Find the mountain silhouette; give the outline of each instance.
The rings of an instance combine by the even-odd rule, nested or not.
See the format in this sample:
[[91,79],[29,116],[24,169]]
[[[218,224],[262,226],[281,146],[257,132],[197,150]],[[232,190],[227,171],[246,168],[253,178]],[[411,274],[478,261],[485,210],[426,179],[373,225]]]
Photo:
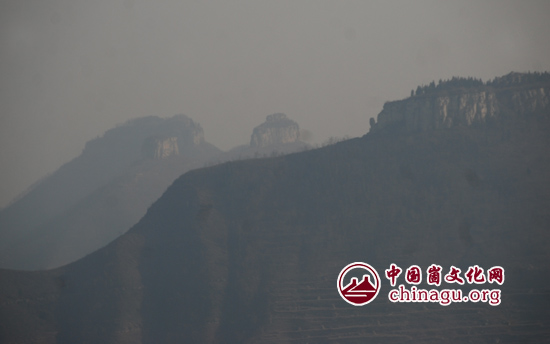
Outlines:
[[367,293],[376,291],[375,287],[370,283],[370,278],[368,275],[364,275],[361,281],[362,282],[358,282],[356,277],[352,278],[350,283],[342,290],[342,294],[349,296],[366,296]]

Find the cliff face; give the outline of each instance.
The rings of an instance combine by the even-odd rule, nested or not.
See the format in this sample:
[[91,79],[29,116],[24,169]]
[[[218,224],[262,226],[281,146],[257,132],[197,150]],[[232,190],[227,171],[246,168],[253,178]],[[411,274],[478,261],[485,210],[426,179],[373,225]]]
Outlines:
[[143,147],[142,151],[144,156],[147,157],[158,160],[167,158],[175,155],[179,155],[179,150],[178,141],[177,137],[163,138],[165,139],[157,138],[151,138],[146,140]]
[[408,132],[421,131],[459,126],[469,126],[475,123],[483,123],[489,119],[498,117],[535,115],[547,112],[550,108],[550,78],[530,78],[529,74],[512,73],[492,82],[468,89],[460,87],[446,87],[445,82],[437,86],[428,87],[419,94],[406,99],[386,103],[376,122],[371,124],[371,131],[376,132],[391,127],[399,127]]
[[216,163],[254,158],[264,157],[288,154],[298,152],[307,149],[308,145],[299,139],[299,125],[293,120],[287,117],[287,115],[282,113],[276,113],[271,115],[268,115],[265,122],[254,128],[250,142],[246,144],[235,147],[217,157]]
[[108,131],[100,138],[95,139],[87,143],[83,152],[83,156],[96,156],[104,158],[117,155],[115,159],[123,159],[133,161],[142,157],[143,151],[149,143],[156,147],[156,141],[162,144],[173,145],[167,141],[165,143],[161,142],[171,138],[176,139],[180,154],[183,150],[189,151],[204,143],[204,133],[201,126],[185,115],[176,115],[172,117],[164,119],[153,116],[131,120],[122,125]]
[[253,148],[261,148],[265,147],[296,142],[299,138],[299,127],[297,123],[289,118],[283,113],[275,113],[277,114],[268,115],[265,122],[254,129],[251,139],[250,146]]

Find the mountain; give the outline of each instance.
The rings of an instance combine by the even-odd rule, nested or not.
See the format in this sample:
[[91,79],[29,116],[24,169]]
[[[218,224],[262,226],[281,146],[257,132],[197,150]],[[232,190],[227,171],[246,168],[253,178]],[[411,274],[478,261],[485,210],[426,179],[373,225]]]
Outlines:
[[[402,122],[382,128],[384,108],[377,121],[380,126],[363,137],[317,149],[279,157],[239,161],[191,171],[177,179],[131,230],[101,249],[73,263],[54,270],[35,272],[0,270],[0,342],[5,343],[209,343],[372,342],[545,342],[550,334],[549,290],[550,262],[550,182],[550,113],[548,107],[532,111],[527,108],[492,120],[411,131]],[[442,306],[437,303],[392,303],[385,297],[392,288],[383,273],[393,263],[404,269],[415,264],[424,270],[434,263],[442,266],[446,273],[452,265],[466,271],[469,266],[491,267],[502,266],[506,271],[503,285],[460,285],[444,283],[438,288],[421,283],[418,288],[452,289],[497,288],[502,291],[502,303],[496,307],[483,302],[465,302]],[[349,262],[369,262],[381,276],[381,292],[370,304],[353,308],[340,297],[336,285],[338,274]],[[523,80],[519,86],[531,89],[530,80]],[[417,102],[416,95],[402,102]],[[448,116],[457,118],[455,107]]]
[[33,270],[59,266],[75,260],[105,245],[126,231],[142,217],[146,210],[179,175],[193,168],[201,167],[204,163],[221,152],[205,141],[202,128],[185,115],[177,115],[171,118],[164,119],[152,116],[133,120],[108,131],[101,137],[88,142],[81,155],[63,166],[52,175],[39,183],[24,196],[0,212],[0,267]]
[[291,119],[285,113],[276,113],[267,116],[265,122],[254,128],[249,144],[238,146],[221,155],[218,159],[219,162],[234,160],[241,160],[247,158],[253,158],[273,156],[292,153],[305,150],[310,148],[306,143],[300,140],[300,129],[298,123]]
[[299,127],[297,123],[286,116],[286,114],[280,113],[275,113],[277,114],[268,115],[264,123],[254,128],[250,144],[251,147],[258,148],[295,142],[298,141],[299,135]]

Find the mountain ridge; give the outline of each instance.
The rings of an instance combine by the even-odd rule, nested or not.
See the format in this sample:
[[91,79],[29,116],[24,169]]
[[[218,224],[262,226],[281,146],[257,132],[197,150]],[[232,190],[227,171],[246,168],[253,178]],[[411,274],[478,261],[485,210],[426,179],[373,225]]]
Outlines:
[[434,82],[427,86],[418,87],[415,93],[411,91],[411,97],[404,99],[385,103],[382,111],[378,114],[377,121],[371,120],[371,131],[375,132],[387,128],[400,128],[407,131],[423,131],[442,128],[447,128],[458,125],[469,125],[486,122],[498,117],[522,116],[542,114],[550,109],[550,73],[512,73],[484,83],[480,80],[469,78],[456,78],[446,81],[440,81],[436,87]]

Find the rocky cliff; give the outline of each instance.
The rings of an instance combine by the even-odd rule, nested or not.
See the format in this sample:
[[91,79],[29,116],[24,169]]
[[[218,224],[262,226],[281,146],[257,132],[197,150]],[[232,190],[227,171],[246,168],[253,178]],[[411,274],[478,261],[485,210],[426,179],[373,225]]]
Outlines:
[[83,152],[83,156],[100,156],[104,158],[115,155],[119,155],[117,158],[125,160],[133,160],[140,159],[145,151],[153,147],[153,152],[156,148],[157,143],[168,146],[173,145],[177,140],[178,152],[189,151],[204,143],[204,133],[202,127],[187,116],[181,114],[168,118],[161,118],[152,116],[134,119],[108,131],[101,137],[88,142]]
[[250,143],[251,148],[260,148],[296,142],[299,138],[299,127],[297,123],[286,116],[286,114],[280,113],[275,113],[277,114],[268,115],[265,122],[255,128],[254,128]]
[[161,138],[155,137],[147,139],[144,143],[142,151],[144,156],[154,159],[164,159],[175,155],[179,155],[179,149],[177,137]]
[[216,158],[215,162],[220,163],[226,161],[231,161],[288,154],[305,150],[309,147],[306,143],[300,140],[299,133],[300,131],[298,123],[291,119],[286,114],[280,113],[276,113],[267,116],[265,122],[254,128],[250,142],[246,144],[235,147]]
[[[548,73],[536,74],[511,73],[484,84],[478,80],[457,78],[444,82],[440,82],[437,86],[433,83],[428,86],[418,88],[416,94],[406,99],[397,101],[387,102],[377,119],[377,123],[371,122],[371,131],[375,132],[390,128],[399,128],[406,131],[425,131],[433,129],[448,128],[456,126],[469,126],[476,123],[482,123],[492,118],[515,116],[524,116],[548,113],[550,106],[550,77]],[[473,87],[463,87],[466,85],[474,83]]]

